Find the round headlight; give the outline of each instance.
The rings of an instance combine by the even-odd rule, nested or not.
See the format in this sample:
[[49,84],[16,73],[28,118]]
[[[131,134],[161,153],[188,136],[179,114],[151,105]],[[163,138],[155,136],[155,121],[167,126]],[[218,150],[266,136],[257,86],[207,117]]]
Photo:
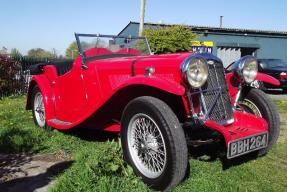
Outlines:
[[258,64],[256,58],[255,58],[252,56],[248,55],[241,58],[233,64],[232,65],[231,70],[235,72],[236,75],[238,76],[242,83],[247,83],[249,84],[253,82],[256,78],[258,71]]
[[187,67],[186,72],[186,77],[188,82],[192,87],[197,88],[198,88],[204,85],[207,79],[208,75],[208,71],[207,62],[202,58],[195,58],[191,60],[190,60]]
[[252,83],[255,79],[258,71],[258,67],[257,60],[254,58],[250,58],[246,60],[242,70],[243,77],[246,83]]

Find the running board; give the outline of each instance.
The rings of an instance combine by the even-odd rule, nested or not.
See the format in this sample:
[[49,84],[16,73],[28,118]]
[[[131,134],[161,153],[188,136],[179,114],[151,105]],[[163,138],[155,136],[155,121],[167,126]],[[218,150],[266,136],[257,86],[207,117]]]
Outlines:
[[51,119],[47,121],[50,122],[54,124],[61,125],[70,125],[73,123],[69,122],[62,121],[58,119],[53,118],[55,119]]

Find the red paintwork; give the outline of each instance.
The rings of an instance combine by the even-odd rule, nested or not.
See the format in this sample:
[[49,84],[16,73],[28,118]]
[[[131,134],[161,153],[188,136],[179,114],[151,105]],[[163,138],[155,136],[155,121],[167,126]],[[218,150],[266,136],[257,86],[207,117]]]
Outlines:
[[224,137],[226,145],[230,142],[234,140],[246,137],[267,131],[268,131],[268,125],[266,121],[264,119],[248,113],[236,111],[234,114],[234,123],[224,126],[222,126],[213,121],[209,121],[211,120],[205,122],[205,126],[206,126],[215,130],[221,133]]
[[[49,125],[58,129],[68,129],[80,124],[89,117],[111,98],[115,93],[124,88],[131,85],[144,85],[152,87],[177,95],[184,95],[186,89],[178,82],[181,82],[180,63],[191,53],[172,54],[152,56],[142,56],[141,53],[133,49],[129,49],[129,53],[140,55],[136,56],[95,60],[87,63],[88,70],[83,70],[80,56],[73,62],[73,68],[68,72],[61,76],[57,76],[56,69],[54,66],[44,66],[44,74],[33,76],[32,81],[36,82],[47,99],[45,103],[47,123]],[[98,55],[109,54],[110,51],[103,49],[91,49],[86,52],[87,57]],[[145,75],[145,68],[151,66],[155,68],[155,73],[149,77]],[[50,121],[52,119],[58,119],[65,122],[69,122],[71,124],[56,124]],[[127,48],[119,50],[118,54],[127,54]],[[131,66],[135,59],[134,68],[135,75],[132,76]],[[108,128],[111,131],[116,129]]]
[[278,86],[280,85],[280,81],[271,76],[268,75],[263,73],[258,72],[257,75],[256,80],[268,83],[273,85]]
[[115,53],[120,54],[130,54],[139,55],[143,55],[141,52],[136,49],[132,48],[121,48],[120,50]]
[[[88,70],[82,69],[82,65],[80,57],[76,58],[70,71],[61,76],[58,76],[55,67],[51,65],[45,66],[42,74],[33,76],[32,80],[30,85],[38,84],[44,96],[44,103],[46,111],[46,116],[47,124],[57,129],[68,129],[87,122],[92,115],[102,110],[107,102],[117,93],[128,87],[136,85],[142,85],[155,88],[181,97],[187,116],[192,116],[185,93],[185,89],[180,70],[180,64],[192,53],[185,53],[145,56],[137,50],[124,48],[117,51],[116,54],[127,54],[127,52],[136,56],[112,58],[91,61],[87,63]],[[222,126],[213,121],[206,121],[205,125],[220,132],[224,136],[226,143],[238,138],[245,137],[259,132],[266,131],[268,126],[264,120],[249,114],[239,112],[235,112],[235,122],[229,125]],[[104,120],[108,113],[113,111],[113,109],[105,114],[101,114],[100,119],[96,126],[99,129],[110,131],[120,131],[120,124],[111,120],[106,121]],[[234,98],[237,92],[237,82],[232,73],[228,73],[226,77],[231,97]],[[93,48],[85,52],[87,57],[109,54],[112,52],[105,49],[97,49]],[[193,97],[195,113],[199,111],[199,103],[198,98]],[[156,70],[151,76],[147,76],[145,69],[148,67],[152,67]],[[276,82],[272,78],[268,78],[262,75],[258,76],[264,80],[272,83]],[[57,124],[57,121],[50,121],[56,119],[65,122],[64,124]],[[126,97],[118,98],[119,103]],[[117,103],[112,107],[117,108]],[[88,123],[86,124],[90,126],[95,126]]]
[[44,99],[44,106],[46,110],[45,113],[47,119],[53,118],[54,111],[54,107],[52,99],[53,97],[53,93],[50,81],[49,80],[46,75],[42,74],[41,75],[33,76],[31,82],[36,81],[43,95]]
[[287,79],[287,73],[285,72],[281,72],[280,74],[280,78],[283,79]]
[[113,53],[109,50],[105,48],[98,48],[96,49],[90,49],[86,51],[85,50],[85,54],[90,56],[101,55],[109,54]]
[[226,78],[227,84],[229,88],[229,92],[231,97],[231,101],[233,105],[234,104],[235,98],[238,91],[238,87],[240,84],[240,82],[236,77],[233,72],[228,73],[226,74]]
[[[231,72],[226,74],[226,78],[229,89],[230,94],[232,101],[232,105],[234,102],[235,98],[238,91],[238,87],[240,83],[240,82],[236,77],[233,72]],[[256,80],[271,84],[277,86],[281,85],[280,84],[280,82],[276,79],[271,76],[267,75],[268,74],[260,73],[258,71],[257,77],[256,75]]]
[[142,53],[137,50],[133,48],[121,48],[118,50],[114,52],[111,51],[105,48],[94,48],[90,49],[89,48],[86,52],[85,50],[85,55],[88,57],[96,56],[100,55],[115,54],[126,54],[139,55],[143,55]]

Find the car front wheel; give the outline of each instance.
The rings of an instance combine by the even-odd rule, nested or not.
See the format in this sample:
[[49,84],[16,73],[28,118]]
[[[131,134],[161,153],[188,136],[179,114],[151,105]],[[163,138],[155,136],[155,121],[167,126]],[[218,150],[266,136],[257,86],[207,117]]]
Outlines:
[[122,123],[121,138],[125,160],[133,167],[135,174],[141,177],[146,184],[157,190],[167,190],[179,183],[185,177],[188,161],[188,154],[186,142],[183,130],[176,116],[166,103],[156,98],[144,96],[135,99],[128,104],[124,111],[124,114],[122,118]]
[[279,115],[277,111],[276,107],[269,97],[263,92],[259,89],[249,88],[243,95],[239,102],[239,106],[245,111],[251,113],[255,115],[263,118],[267,121],[268,125],[268,130],[269,134],[268,141],[269,139],[268,144],[267,148],[266,148],[259,150],[259,155],[263,155],[267,153],[272,147],[276,142],[279,136],[280,130],[280,122]]

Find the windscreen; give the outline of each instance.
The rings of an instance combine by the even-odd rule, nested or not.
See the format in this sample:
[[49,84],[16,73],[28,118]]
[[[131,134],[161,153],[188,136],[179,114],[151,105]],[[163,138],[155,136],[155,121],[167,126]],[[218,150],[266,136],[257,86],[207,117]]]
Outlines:
[[116,36],[98,35],[76,34],[77,42],[79,48],[81,53],[82,53],[86,60],[88,60],[94,58],[98,58],[98,56],[105,56],[103,55],[115,57],[139,55],[150,55],[150,51],[148,43],[146,39],[147,38],[139,37],[124,37]]

